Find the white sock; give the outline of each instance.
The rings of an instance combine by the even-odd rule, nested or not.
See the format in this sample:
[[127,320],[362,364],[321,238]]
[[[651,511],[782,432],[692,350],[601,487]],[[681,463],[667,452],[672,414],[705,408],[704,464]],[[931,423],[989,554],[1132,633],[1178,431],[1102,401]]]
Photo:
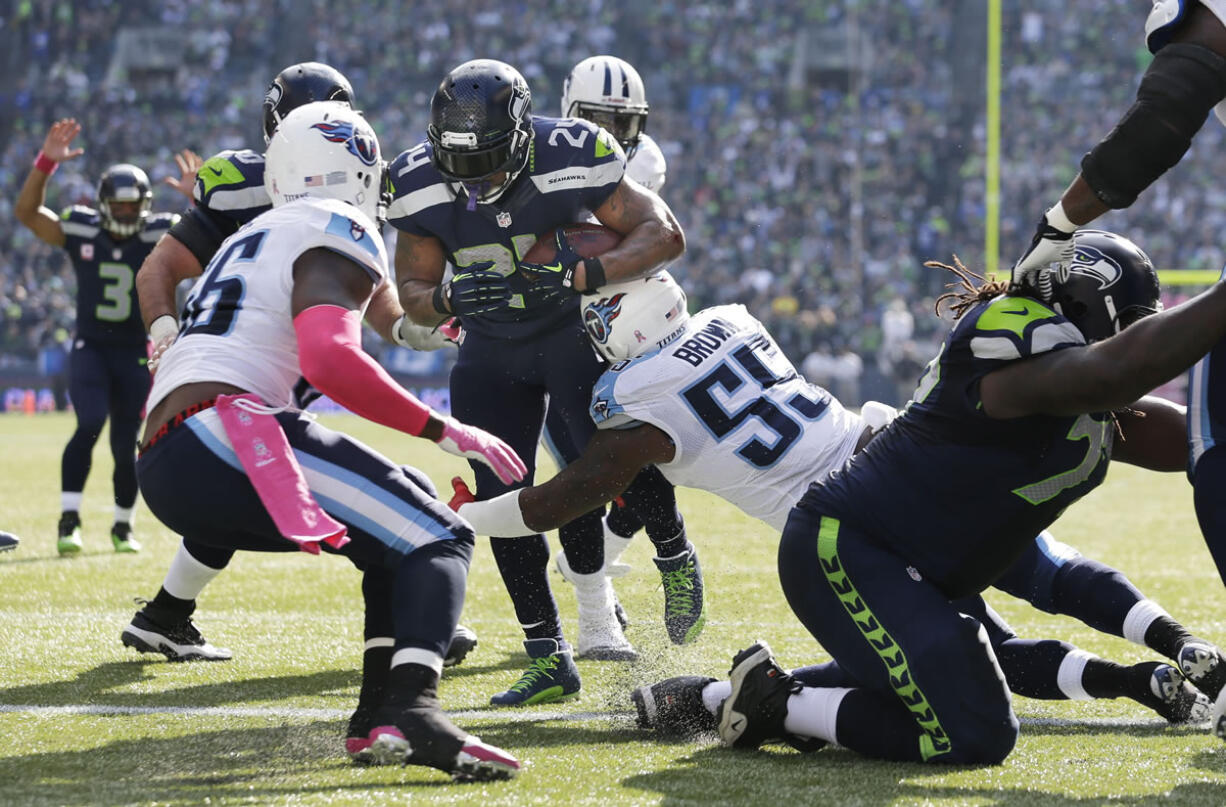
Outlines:
[[1157,618],[1170,616],[1160,606],[1148,599],[1142,599],[1131,607],[1124,620],[1122,630],[1124,638],[1138,645],[1145,646],[1145,636],[1148,628]]
[[604,545],[604,562],[606,567],[615,563],[631,544],[633,537],[625,538],[614,533],[606,527]]
[[838,711],[842,700],[852,690],[848,688],[828,687],[804,687],[800,692],[789,697],[784,724],[784,728],[787,732],[805,737],[817,738],[834,744],[838,743],[836,733]]
[[61,511],[79,511],[83,498],[83,491],[77,491],[75,492],[61,491]]
[[134,506],[125,508],[115,506],[115,523],[131,523],[134,510]]
[[718,714],[721,703],[731,694],[731,686],[730,681],[715,681],[705,686],[702,693],[702,697],[705,708],[713,714]]
[[185,600],[195,600],[203,590],[222,570],[209,567],[193,557],[181,542],[168,571],[162,586],[171,596]]
[[412,663],[431,668],[435,673],[440,675],[443,667],[443,658],[433,651],[412,647],[400,649],[394,653],[390,665],[393,669],[404,664]]
[[575,587],[577,600],[582,608],[607,609],[611,612],[613,607],[613,588],[603,569],[594,573],[588,574],[580,574],[573,571],[569,579]]
[[1087,662],[1096,657],[1083,650],[1077,649],[1068,653],[1062,661],[1057,673],[1057,685],[1060,690],[1067,698],[1075,700],[1090,700],[1094,698],[1085,690],[1082,679]]

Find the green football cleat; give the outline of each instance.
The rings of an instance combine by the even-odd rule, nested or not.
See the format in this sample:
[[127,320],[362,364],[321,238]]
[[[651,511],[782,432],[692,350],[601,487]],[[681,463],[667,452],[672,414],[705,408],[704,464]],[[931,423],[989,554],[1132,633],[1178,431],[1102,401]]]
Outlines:
[[130,524],[122,522],[117,522],[112,525],[111,538],[116,553],[127,554],[138,553],[141,549],[141,544],[135,538],[132,533],[132,529]]
[[581,683],[571,647],[566,643],[551,638],[524,641],[525,648],[531,659],[531,664],[516,683],[508,690],[491,697],[491,706],[523,706],[565,700],[577,696]]
[[79,516],[75,511],[64,511],[58,525],[57,551],[59,555],[64,556],[76,555],[82,550],[83,546],[81,535],[81,524]]

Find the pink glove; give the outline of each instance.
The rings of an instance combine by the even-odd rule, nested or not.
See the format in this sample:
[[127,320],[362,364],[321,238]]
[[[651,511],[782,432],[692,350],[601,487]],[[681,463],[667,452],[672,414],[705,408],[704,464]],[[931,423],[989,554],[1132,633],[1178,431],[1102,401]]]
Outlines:
[[453,418],[448,417],[443,420],[443,436],[436,444],[443,450],[451,454],[482,462],[492,469],[501,481],[506,484],[522,480],[526,474],[527,467],[513,449],[497,437],[478,428],[461,423]]

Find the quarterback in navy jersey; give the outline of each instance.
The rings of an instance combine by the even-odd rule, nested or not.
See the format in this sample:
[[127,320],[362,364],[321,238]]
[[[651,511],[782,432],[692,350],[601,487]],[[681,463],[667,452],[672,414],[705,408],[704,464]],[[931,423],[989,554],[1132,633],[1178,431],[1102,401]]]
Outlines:
[[75,332],[70,360],[70,394],[78,424],[63,454],[61,468],[61,516],[56,547],[60,555],[74,555],[82,549],[79,510],[95,444],[109,415],[111,423],[110,440],[114,464],[115,520],[110,534],[115,551],[125,553],[138,552],[141,545],[132,535],[131,520],[136,501],[135,440],[151,378],[146,367],[147,347],[134,287],[135,272],[158,240],[179,217],[168,214],[150,215],[152,193],[146,173],[135,165],[121,164],[108,168],[100,179],[96,207],[69,206],[58,216],[44,205],[46,184],[59,162],[77,158],[84,150],[71,146],[81,127],[74,119],[61,119],[52,125],[15,204],[16,217],[46,243],[66,249],[77,279]]
[[[196,167],[191,193],[193,203],[154,248],[137,275],[141,315],[153,341],[152,368],[180,334],[175,290],[181,281],[200,276],[226,238],[273,206],[264,182],[265,154],[249,149],[221,151]],[[231,562],[232,549],[184,540],[157,595],[142,609],[120,635],[124,644],[145,652],[159,652],[174,660],[228,660],[232,652],[205,641],[190,619],[201,591]],[[317,62],[303,62],[286,67],[273,79],[266,92],[262,109],[262,128],[267,143],[282,119],[292,110],[314,101],[337,101],[353,105],[354,94],[348,78],[331,66]],[[365,320],[388,341],[419,349],[427,335],[406,320],[389,284],[382,284],[372,297],[365,312]],[[461,624],[445,659],[448,667],[459,663],[476,644],[475,633]],[[317,394],[304,381],[296,389],[296,404],[304,409]]]
[[[450,381],[453,413],[505,439],[531,466],[547,403],[569,424],[573,445],[581,450],[595,429],[586,414],[592,386],[604,367],[590,347],[578,314],[580,292],[647,274],[684,251],[684,236],[670,210],[659,198],[625,177],[625,154],[611,134],[586,120],[532,116],[529,86],[514,67],[483,58],[462,64],[445,77],[433,97],[427,141],[399,155],[388,168],[393,197],[387,220],[399,230],[395,263],[401,303],[408,316],[423,327],[455,315],[466,333]],[[540,534],[493,542],[496,559],[525,635],[532,666],[511,689],[492,698],[496,706],[536,703],[576,694],[580,683],[545,573],[549,546]],[[566,525],[559,531],[576,583],[580,625],[579,655],[610,659],[635,657],[614,615],[612,587],[603,573],[602,507]],[[593,217],[624,236],[619,246],[596,259],[581,260],[566,240],[561,228]],[[532,264],[523,259],[539,236],[552,237],[556,252],[548,264]],[[479,499],[497,496],[510,488],[474,467]],[[453,278],[443,281],[448,261],[456,268]]]
[[[803,687],[775,664],[765,643],[756,644],[733,659],[731,694],[720,708],[720,735],[730,746],[755,747],[768,738],[791,735],[840,744],[870,756],[898,760],[959,763],[999,763],[1012,751],[1019,730],[1002,674],[979,621],[960,612],[950,599],[983,591],[1067,507],[1101,482],[1110,458],[1166,472],[1181,467],[1183,414],[1169,404],[1143,395],[1183,371],[1226,332],[1226,287],[1220,284],[1187,304],[1160,314],[1157,274],[1143,253],[1119,236],[1092,231],[1079,239],[1078,252],[1092,253],[1097,237],[1133,251],[1129,259],[1105,263],[1090,255],[1053,280],[1045,303],[1030,285],[1006,295],[1004,282],[975,286],[959,266],[965,292],[952,297],[957,321],[904,413],[840,469],[810,488],[788,517],[779,551],[780,580],[791,608],[848,677],[844,686]],[[1201,690],[1222,687],[1196,670],[1183,670]]]

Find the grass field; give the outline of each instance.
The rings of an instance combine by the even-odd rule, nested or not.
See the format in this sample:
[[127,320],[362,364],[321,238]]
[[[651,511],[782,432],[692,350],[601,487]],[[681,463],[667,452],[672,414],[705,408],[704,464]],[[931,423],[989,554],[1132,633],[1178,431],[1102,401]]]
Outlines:
[[[668,644],[660,619],[661,595],[645,538],[626,553],[635,570],[617,586],[634,623],[628,633],[644,657],[634,665],[579,661],[585,687],[578,701],[511,711],[489,709],[488,696],[509,686],[524,666],[520,635],[484,538],[478,542],[464,616],[482,643],[464,664],[445,674],[440,696],[462,726],[516,753],[528,765],[516,782],[457,786],[430,769],[353,768],[342,752],[341,738],[359,686],[362,620],[357,573],[340,558],[243,554],[202,596],[196,622],[211,640],[235,651],[233,662],[173,665],[123,648],[117,636],[134,611],[133,597],[154,595],[178,542],[144,510],[137,516],[140,556],[116,556],[109,547],[111,461],[101,440],[82,511],[86,549],[80,558],[61,560],[55,553],[59,456],[73,424],[67,416],[0,416],[0,526],[24,538],[18,551],[0,556],[0,805],[259,804],[691,804],[972,805],[1226,804],[1226,747],[1200,727],[1172,728],[1131,701],[1057,702],[1014,700],[1024,726],[1017,748],[1004,765],[988,769],[880,763],[837,749],[803,757],[789,750],[742,754],[704,743],[664,743],[633,728],[629,688],[680,672],[725,673],[732,654],[759,637],[769,639],[783,665],[797,666],[826,658],[784,604],[775,573],[775,534],[727,504],[701,492],[681,491],[682,505],[706,572],[710,619],[699,643],[679,649]],[[1120,466],[1098,492],[1069,510],[1054,531],[1084,552],[1116,566],[1196,633],[1226,643],[1226,594],[1196,528],[1188,485],[1182,475],[1155,475]],[[1065,638],[1101,655],[1132,663],[1153,655],[1128,643],[1031,609],[1001,593],[988,597],[1023,636]],[[426,444],[347,417],[329,420],[401,460],[426,468],[440,488],[464,466]],[[565,620],[574,625],[574,596],[552,575]]]

